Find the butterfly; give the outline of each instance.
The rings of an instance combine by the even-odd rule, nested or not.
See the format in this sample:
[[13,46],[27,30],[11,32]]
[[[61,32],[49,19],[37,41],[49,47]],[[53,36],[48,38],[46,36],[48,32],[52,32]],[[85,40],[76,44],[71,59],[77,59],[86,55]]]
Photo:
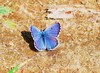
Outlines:
[[37,28],[38,27],[32,26],[30,28],[31,35],[34,41],[34,45],[35,47],[38,51],[42,51],[47,49],[48,50],[54,50],[54,48],[58,45],[58,41],[56,37],[57,37],[60,31],[60,23],[56,23],[47,28],[43,30],[42,31]]

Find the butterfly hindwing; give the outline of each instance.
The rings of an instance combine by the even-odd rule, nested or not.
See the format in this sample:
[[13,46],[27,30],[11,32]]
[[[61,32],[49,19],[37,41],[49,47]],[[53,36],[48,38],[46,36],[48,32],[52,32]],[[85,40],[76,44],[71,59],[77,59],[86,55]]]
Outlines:
[[30,27],[31,35],[34,41],[34,45],[37,50],[40,51],[47,49],[46,48],[45,43],[44,45],[44,41],[41,34],[43,32],[41,31],[37,28],[33,26]]
[[46,47],[44,43],[44,41],[42,37],[41,37],[36,41],[34,43],[35,47],[38,51],[42,51],[46,49]]
[[58,44],[58,43],[57,39],[52,37],[46,36],[45,38],[45,42],[47,50],[54,50],[54,49]]

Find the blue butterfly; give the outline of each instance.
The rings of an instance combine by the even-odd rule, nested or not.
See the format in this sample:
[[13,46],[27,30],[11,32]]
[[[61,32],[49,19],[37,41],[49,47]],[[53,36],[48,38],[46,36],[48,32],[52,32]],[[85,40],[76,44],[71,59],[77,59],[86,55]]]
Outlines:
[[56,38],[58,35],[60,31],[60,24],[58,23],[56,23],[54,24],[48,28],[46,28],[46,29],[41,31],[37,28],[34,26],[32,26],[30,27],[31,35],[34,41],[34,45],[35,47],[38,51],[42,51],[46,49],[49,50],[54,50],[54,49],[58,44],[58,40]]

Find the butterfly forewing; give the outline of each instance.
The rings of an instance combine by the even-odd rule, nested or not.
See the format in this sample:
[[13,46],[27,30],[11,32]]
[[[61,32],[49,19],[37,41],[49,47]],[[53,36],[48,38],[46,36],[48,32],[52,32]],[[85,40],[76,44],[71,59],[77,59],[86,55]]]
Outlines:
[[56,23],[50,27],[44,30],[46,31],[44,31],[46,34],[46,36],[50,36],[55,38],[56,37],[57,37],[60,31],[60,24],[58,23]]
[[34,40],[38,40],[41,36],[41,31],[37,28],[35,26],[31,26],[30,29],[32,37]]

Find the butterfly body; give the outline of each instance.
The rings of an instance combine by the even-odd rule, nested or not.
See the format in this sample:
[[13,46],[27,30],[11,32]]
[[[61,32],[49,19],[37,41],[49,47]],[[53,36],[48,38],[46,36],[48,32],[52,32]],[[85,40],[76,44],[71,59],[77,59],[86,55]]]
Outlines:
[[35,47],[38,51],[42,51],[46,49],[49,50],[54,50],[54,49],[58,44],[58,40],[56,38],[58,35],[60,31],[60,24],[58,23],[56,23],[50,27],[45,29],[46,30],[41,31],[37,28],[35,26],[31,26],[30,29],[32,37],[34,41],[34,45]]

